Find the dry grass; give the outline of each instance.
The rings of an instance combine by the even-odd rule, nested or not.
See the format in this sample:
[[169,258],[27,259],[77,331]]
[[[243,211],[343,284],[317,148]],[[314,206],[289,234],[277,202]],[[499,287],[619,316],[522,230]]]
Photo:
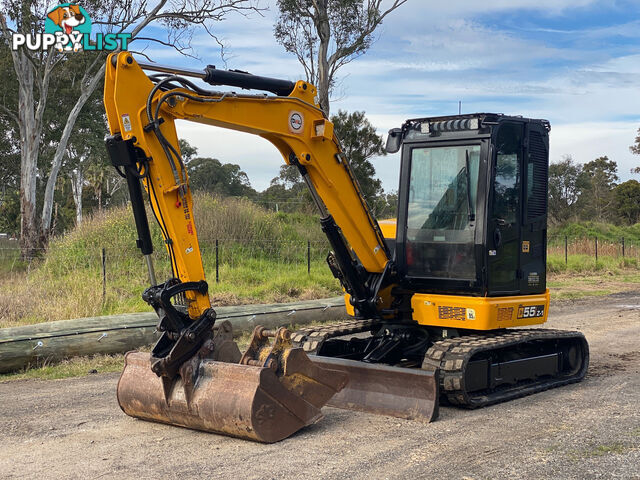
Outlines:
[[[269,212],[246,200],[222,199],[200,194],[195,199],[195,214],[205,269],[214,305],[284,302],[332,296],[340,293],[339,283],[332,277],[324,261],[327,246],[315,217]],[[51,242],[47,255],[31,264],[29,269],[15,267],[15,258],[0,264],[11,268],[0,270],[0,328],[49,321],[150,310],[140,297],[148,282],[145,265],[135,245],[136,233],[129,206],[122,206],[87,218],[80,227]],[[170,267],[158,227],[152,223],[152,235],[156,249],[154,260],[159,281],[172,276]],[[220,283],[215,283],[215,240],[219,240]],[[103,299],[101,251],[106,248],[106,293]],[[312,275],[307,274],[307,242],[312,242]]]
[[[7,255],[0,257],[0,328],[41,322],[128,312],[148,311],[149,307],[141,300],[141,293],[148,284],[145,265],[135,245],[136,233],[129,206],[121,206],[87,218],[83,224],[63,237],[52,240],[47,255],[29,265],[21,264],[15,256]],[[203,261],[214,305],[283,302],[327,297],[341,293],[340,287],[329,271],[324,260],[328,246],[315,218],[309,215],[272,213],[246,200],[217,198],[201,194],[196,196],[194,212],[200,240]],[[557,243],[556,239],[550,243],[548,259],[549,284],[561,296],[581,296],[596,292],[603,294],[618,291],[626,283],[637,284],[640,251],[629,242],[623,259],[620,246],[613,241],[599,242],[597,264],[594,257],[595,244],[593,240],[571,240],[569,244],[569,263],[564,262],[564,242]],[[151,222],[153,240],[156,247],[154,258],[158,279],[163,280],[172,276],[158,226]],[[580,278],[613,280],[608,287],[583,288]],[[103,299],[101,248],[106,248],[106,293]],[[216,239],[219,243],[218,255],[220,283],[215,282]],[[311,275],[307,274],[307,242],[311,242]]]
[[[579,238],[577,239],[570,239],[567,243],[567,252],[569,256],[582,255],[595,258],[596,247],[595,238]],[[597,249],[599,257],[622,257],[622,245],[621,241],[614,241],[598,240]],[[564,257],[565,249],[564,243],[559,243],[555,242],[550,244],[547,251],[549,255],[556,255]],[[629,258],[638,258],[640,255],[640,249],[639,245],[627,243],[625,246],[625,256]]]
[[48,380],[84,376],[99,373],[103,373],[118,372],[122,370],[124,365],[124,355],[98,355],[89,357],[76,357],[53,364],[47,364],[31,368],[27,368],[21,371],[7,374],[0,374],[0,382],[30,379]]
[[616,273],[610,271],[600,272],[594,274],[556,273],[549,275],[547,285],[550,288],[552,300],[575,299],[594,296],[603,296],[626,291],[634,291],[639,289],[640,285],[640,272],[635,269],[629,269]]

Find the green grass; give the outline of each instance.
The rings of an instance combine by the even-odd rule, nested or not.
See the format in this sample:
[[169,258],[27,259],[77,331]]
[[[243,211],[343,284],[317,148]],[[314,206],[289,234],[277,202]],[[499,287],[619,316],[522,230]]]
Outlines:
[[579,451],[572,451],[571,455],[575,461],[587,458],[601,457],[607,455],[619,455],[625,453],[630,447],[618,442],[608,444],[598,445]]
[[[150,310],[140,297],[148,283],[145,265],[135,245],[136,232],[129,206],[121,206],[87,219],[80,227],[51,242],[46,256],[30,265],[21,262],[16,251],[0,251],[0,328],[55,320]],[[319,226],[317,217],[301,214],[272,213],[244,200],[217,198],[205,195],[196,195],[194,212],[210,294],[215,305],[282,302],[340,295],[341,288],[330,272],[324,259],[328,246]],[[571,254],[567,265],[557,248],[548,254],[548,283],[554,300],[606,295],[640,284],[640,265],[636,257],[621,258],[610,245],[611,254],[601,255],[597,263],[591,254]],[[73,358],[54,365],[46,365],[9,375],[0,375],[0,381],[24,379],[52,379],[88,375],[90,371],[113,372],[122,370],[123,355]],[[624,236],[629,243],[640,239],[640,226],[625,229],[597,224],[587,224],[556,231],[574,235],[598,234],[602,242]],[[159,279],[169,278],[170,268],[158,226],[150,221],[155,248],[154,259]],[[102,299],[101,249],[106,248],[106,297]],[[215,239],[219,240],[219,284],[215,280]],[[307,273],[307,242],[311,242],[311,274]],[[237,340],[241,349],[246,348],[250,334],[245,334]]]
[[564,291],[552,292],[552,300],[575,300],[589,297],[593,297],[604,296],[612,294],[616,292],[615,290],[593,290],[591,291]]
[[16,270],[24,270],[27,268],[28,264],[20,260],[19,243],[15,240],[10,240],[6,238],[0,238],[0,278],[5,275]]
[[85,376],[97,373],[103,373],[118,372],[122,370],[124,363],[124,355],[99,355],[91,357],[75,357],[71,359],[65,360],[59,363],[26,369],[18,372],[6,374],[0,374],[0,382],[31,379],[49,380]]
[[549,230],[550,243],[554,241],[560,242],[564,242],[564,237],[575,238],[593,238],[598,237],[599,241],[613,243],[619,243],[624,236],[626,243],[631,244],[640,245],[640,223],[630,226],[620,226],[607,223],[589,221],[580,223],[574,222],[562,226],[552,227]]
[[[48,321],[150,310],[140,297],[148,282],[145,265],[135,245],[136,232],[129,206],[120,206],[86,219],[81,226],[61,237],[52,240],[46,255],[29,266],[21,263],[15,251],[0,256],[0,328]],[[194,211],[206,275],[214,305],[281,302],[333,296],[342,293],[338,281],[334,279],[324,261],[328,247],[316,216],[270,212],[246,200],[218,198],[200,194],[195,196]],[[553,290],[553,298],[577,298],[590,295],[605,295],[619,290],[621,284],[640,282],[640,264],[631,247],[627,258],[619,257],[614,244],[599,246],[600,257],[597,263],[588,250],[593,242],[586,240],[573,246],[576,252],[582,248],[587,254],[570,254],[568,265],[564,260],[564,247],[551,245],[548,256],[549,285]],[[549,234],[591,235],[597,232],[603,241],[625,235],[629,243],[640,238],[640,226],[622,228],[610,225],[586,223],[568,225]],[[165,280],[172,274],[158,226],[150,221],[155,248],[154,259],[158,280]],[[106,291],[103,299],[101,250],[106,250]],[[218,240],[219,284],[215,280],[216,240]],[[307,242],[311,242],[311,274],[307,273]]]
[[626,259],[611,257],[601,257],[596,265],[593,259],[586,256],[569,257],[568,266],[564,262],[564,257],[560,258],[555,255],[549,255],[549,274],[547,280],[547,285],[551,291],[551,295],[553,300],[568,299],[575,299],[594,296],[603,296],[627,290],[640,289],[640,271],[634,259]]
[[600,256],[596,262],[594,255],[578,254],[569,255],[566,264],[564,254],[553,253],[549,253],[547,259],[548,272],[553,273],[560,273],[583,274],[606,273],[621,274],[631,269],[637,270],[640,265],[637,258],[628,258],[609,256]]
[[[329,248],[316,216],[269,212],[246,200],[223,199],[200,194],[195,196],[194,211],[205,271],[215,305],[282,302],[326,297],[341,294],[341,288],[330,272],[324,259]],[[141,294],[148,285],[146,267],[135,245],[136,232],[129,206],[121,206],[85,220],[82,225],[62,237],[52,240],[45,256],[31,265],[28,274],[10,258],[12,274],[0,275],[0,328],[49,321],[149,310],[149,306],[142,301]],[[158,281],[172,276],[169,262],[157,224],[150,222],[155,247],[154,258]],[[103,300],[102,267],[101,252],[104,247],[106,254],[106,292]],[[219,273],[220,283],[215,281],[216,240],[218,240]],[[311,241],[311,274],[307,273],[307,243]]]

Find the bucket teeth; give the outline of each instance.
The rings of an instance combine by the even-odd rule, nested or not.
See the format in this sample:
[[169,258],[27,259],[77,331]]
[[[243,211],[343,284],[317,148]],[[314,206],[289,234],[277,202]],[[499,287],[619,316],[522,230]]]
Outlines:
[[[315,423],[322,417],[321,407],[346,385],[349,376],[345,373],[316,366],[301,349],[292,349],[287,341],[290,336],[284,328],[274,335],[253,334],[257,339],[242,358],[243,364],[238,362],[239,352],[236,347],[237,355],[228,343],[219,343],[217,350],[221,355],[204,352],[207,342],[199,353],[180,367],[179,375],[173,379],[157,376],[150,368],[150,357],[149,353],[131,352],[125,356],[125,365],[117,390],[119,404],[125,413],[133,417],[269,443],[286,438],[305,426]],[[268,337],[276,338],[271,346],[264,341]]]

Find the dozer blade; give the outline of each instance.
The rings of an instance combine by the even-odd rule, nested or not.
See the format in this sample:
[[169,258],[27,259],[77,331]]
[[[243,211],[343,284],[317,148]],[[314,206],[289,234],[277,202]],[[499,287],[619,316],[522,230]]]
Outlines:
[[[125,356],[125,366],[117,387],[118,402],[125,413],[133,417],[268,443],[279,441],[322,418],[321,407],[348,382],[347,374],[326,369],[312,363],[302,349],[292,348],[275,349],[283,343],[276,339],[274,346],[264,347],[266,335],[258,340],[258,348],[246,353],[240,363],[202,359],[191,364],[195,367],[183,367],[179,376],[171,380],[156,375],[150,368],[151,360],[149,353],[131,352]],[[285,338],[287,333],[278,332],[280,337]]]
[[331,398],[326,405],[334,407],[427,422],[435,420],[438,415],[439,386],[438,371],[430,371],[366,363],[359,361],[312,355],[308,356],[316,366],[346,373],[349,377],[349,382],[346,387]]

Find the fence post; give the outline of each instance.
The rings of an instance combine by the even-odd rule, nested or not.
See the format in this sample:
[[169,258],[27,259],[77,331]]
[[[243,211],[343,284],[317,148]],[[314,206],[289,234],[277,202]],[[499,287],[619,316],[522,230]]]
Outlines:
[[310,240],[308,240],[307,245],[307,267],[308,273],[310,276],[311,258],[310,260],[311,254]]
[[568,265],[568,238],[565,234],[565,265]]
[[626,238],[622,237],[622,256],[624,259],[625,255],[625,239]]
[[104,306],[106,299],[106,252],[104,246],[101,251],[102,276],[102,305]]
[[596,235],[595,240],[595,260],[597,266],[598,256],[598,238]]
[[220,240],[216,239],[215,244],[215,259],[216,279],[216,283],[219,283],[219,241]]

